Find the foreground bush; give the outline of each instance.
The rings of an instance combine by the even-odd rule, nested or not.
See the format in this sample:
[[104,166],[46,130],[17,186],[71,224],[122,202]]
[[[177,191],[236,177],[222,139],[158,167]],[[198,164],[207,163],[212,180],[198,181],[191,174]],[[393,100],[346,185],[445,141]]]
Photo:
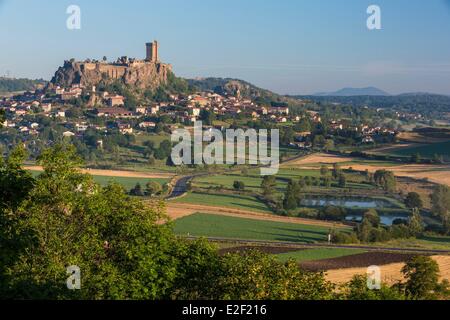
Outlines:
[[[326,299],[331,297],[333,287],[325,281],[322,274],[302,272],[295,263],[280,264],[268,256],[254,253],[245,256],[233,255],[219,257],[215,248],[205,241],[190,242],[179,239],[175,236],[162,204],[151,207],[127,195],[121,186],[113,184],[104,188],[93,182],[92,177],[80,173],[77,168],[81,164],[73,148],[60,145],[43,153],[39,160],[44,169],[43,173],[35,179],[20,167],[25,155],[22,150],[16,150],[8,160],[0,162],[1,203],[0,217],[0,297],[11,299]],[[81,270],[81,290],[67,290],[67,266],[78,265]]]

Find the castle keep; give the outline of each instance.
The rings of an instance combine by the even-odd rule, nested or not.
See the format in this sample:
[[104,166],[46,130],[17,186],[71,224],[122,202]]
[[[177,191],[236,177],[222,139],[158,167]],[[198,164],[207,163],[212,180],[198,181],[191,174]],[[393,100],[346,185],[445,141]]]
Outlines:
[[168,74],[173,71],[170,64],[161,63],[159,59],[159,45],[157,41],[146,44],[146,56],[144,60],[132,59],[124,56],[111,63],[105,61],[87,60],[81,62],[73,61],[65,61],[64,66],[59,68],[51,82],[52,86],[68,87],[74,85],[89,86],[96,85],[101,81],[114,81],[119,80],[128,85],[135,86],[139,88],[156,88],[167,81]]

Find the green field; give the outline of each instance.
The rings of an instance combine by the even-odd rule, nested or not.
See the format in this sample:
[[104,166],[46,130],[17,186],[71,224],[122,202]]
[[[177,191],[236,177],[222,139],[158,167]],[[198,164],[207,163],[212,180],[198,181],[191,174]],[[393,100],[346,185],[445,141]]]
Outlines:
[[[163,185],[169,182],[169,179],[159,178],[141,178],[121,177],[99,176],[93,176],[94,181],[99,184],[106,187],[109,183],[113,182],[117,183],[121,185],[128,191],[135,187],[136,183],[140,183],[143,188],[145,188],[145,186],[149,181],[153,181]],[[31,171],[33,176],[37,176],[43,172],[37,171]]]
[[[195,179],[195,185],[204,188],[212,187],[217,186],[222,186],[228,189],[233,189],[233,183],[236,181],[240,181],[244,182],[247,191],[258,192],[262,192],[261,185],[263,178],[260,176],[245,176],[238,174],[229,174],[227,175],[218,175],[203,177]],[[282,180],[277,180],[277,192],[283,192],[287,186],[287,182]]]
[[314,243],[327,241],[327,237],[331,229],[325,227],[268,221],[266,221],[220,216],[199,213],[176,220],[174,223],[175,232],[179,235],[187,235],[203,237],[214,237],[230,239],[258,240],[273,241],[280,241],[302,243]]
[[238,209],[243,210],[260,212],[267,213],[271,213],[270,209],[266,205],[255,198],[250,196],[237,195],[231,194],[213,195],[205,193],[201,193],[193,192],[194,193],[189,193],[184,197],[173,201],[180,203],[185,203],[206,205],[213,206],[226,207]]
[[447,142],[436,143],[425,145],[415,146],[404,148],[400,148],[391,152],[393,154],[403,156],[409,156],[419,154],[423,157],[428,158],[433,158],[435,154],[443,156],[450,157],[450,141],[445,141]]
[[339,249],[341,248],[333,249],[322,248],[318,249],[313,249],[303,250],[281,254],[275,255],[277,259],[281,262],[285,262],[289,260],[295,260],[296,262],[313,261],[343,257],[348,256],[365,253],[366,251],[358,249]]

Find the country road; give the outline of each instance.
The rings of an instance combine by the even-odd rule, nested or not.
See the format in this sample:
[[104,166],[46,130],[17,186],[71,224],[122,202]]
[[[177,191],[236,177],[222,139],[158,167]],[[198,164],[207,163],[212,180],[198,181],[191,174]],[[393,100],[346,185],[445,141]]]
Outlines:
[[188,191],[187,189],[189,181],[193,178],[195,177],[193,176],[186,176],[177,180],[177,181],[169,196],[165,199],[170,200],[179,197],[183,195]]
[[[180,178],[176,183],[170,194],[165,200],[169,200],[177,198],[184,195],[184,194],[188,192],[187,188],[189,181],[197,177],[203,176],[214,175],[219,173],[202,173],[200,174],[194,174]],[[298,160],[306,156],[304,155],[299,155],[291,157],[283,162],[289,162]],[[226,173],[230,173],[234,171],[238,171],[241,169],[237,169],[233,170]],[[265,166],[260,166],[263,167]]]
[[244,245],[267,246],[276,246],[302,249],[307,248],[314,248],[337,249],[360,249],[370,251],[396,252],[407,253],[413,253],[429,255],[439,254],[444,255],[450,255],[450,250],[436,250],[428,249],[406,248],[384,247],[367,246],[345,245],[319,244],[310,244],[306,243],[304,244],[289,242],[272,241],[254,240],[234,239],[230,238],[208,237],[182,236],[182,238],[193,240],[204,238],[212,242],[232,242],[238,244]]

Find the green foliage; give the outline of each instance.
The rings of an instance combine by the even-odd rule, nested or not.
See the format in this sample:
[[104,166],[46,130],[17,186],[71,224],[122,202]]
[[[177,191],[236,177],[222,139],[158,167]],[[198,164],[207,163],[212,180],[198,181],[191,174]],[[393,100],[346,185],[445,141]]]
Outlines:
[[200,113],[200,120],[202,120],[204,125],[213,125],[214,120],[215,122],[216,117],[215,113],[211,110],[202,109]]
[[241,181],[235,181],[233,184],[234,189],[238,191],[244,191],[245,189],[245,183]]
[[402,291],[394,287],[389,287],[383,284],[380,290],[370,290],[368,287],[368,281],[367,276],[360,275],[356,275],[351,281],[342,288],[343,296],[345,299],[350,300],[364,301],[367,300],[407,300],[407,298]]
[[151,181],[146,184],[146,188],[145,193],[150,196],[160,195],[163,189],[161,185],[158,183],[154,181]]
[[7,92],[29,91],[35,90],[38,85],[44,85],[46,81],[42,80],[18,79],[11,79],[0,77],[0,92],[6,93]]
[[300,194],[301,188],[298,182],[291,180],[287,186],[284,198],[283,205],[285,210],[293,210],[297,208],[301,199],[300,198]]
[[405,200],[405,204],[408,208],[413,209],[419,209],[423,208],[423,202],[420,195],[418,193],[414,192],[409,192]]
[[263,194],[265,197],[269,197],[273,196],[276,191],[276,177],[274,176],[265,176],[261,184],[261,188],[263,189]]
[[221,259],[214,269],[209,271],[202,275],[205,283],[199,289],[206,291],[213,299],[222,300],[326,300],[333,298],[333,285],[325,280],[322,273],[311,273],[300,270],[295,261],[290,261],[284,264],[280,264],[274,257],[270,257],[255,250],[244,255],[228,255]]
[[402,271],[406,279],[405,288],[406,294],[415,299],[435,299],[439,298],[441,294],[447,295],[448,293],[447,283],[441,284],[439,282],[439,265],[431,257],[421,256],[411,258],[403,268]]
[[447,232],[450,232],[450,187],[443,185],[439,185],[435,187],[435,188],[431,196],[432,208],[432,213],[440,218],[441,218],[443,225]]
[[340,174],[338,178],[338,184],[340,188],[345,188],[347,185],[347,180],[345,174]]
[[408,226],[411,234],[417,237],[418,236],[424,231],[424,223],[419,211],[420,210],[414,209],[412,215],[409,220],[408,222]]
[[345,209],[340,207],[329,206],[323,209],[322,209],[319,215],[320,219],[325,220],[337,221],[341,221],[346,218],[347,213]]
[[374,176],[374,180],[377,185],[381,187],[386,191],[389,192],[395,192],[396,188],[396,180],[395,176],[392,172],[385,170],[379,170],[375,172]]

